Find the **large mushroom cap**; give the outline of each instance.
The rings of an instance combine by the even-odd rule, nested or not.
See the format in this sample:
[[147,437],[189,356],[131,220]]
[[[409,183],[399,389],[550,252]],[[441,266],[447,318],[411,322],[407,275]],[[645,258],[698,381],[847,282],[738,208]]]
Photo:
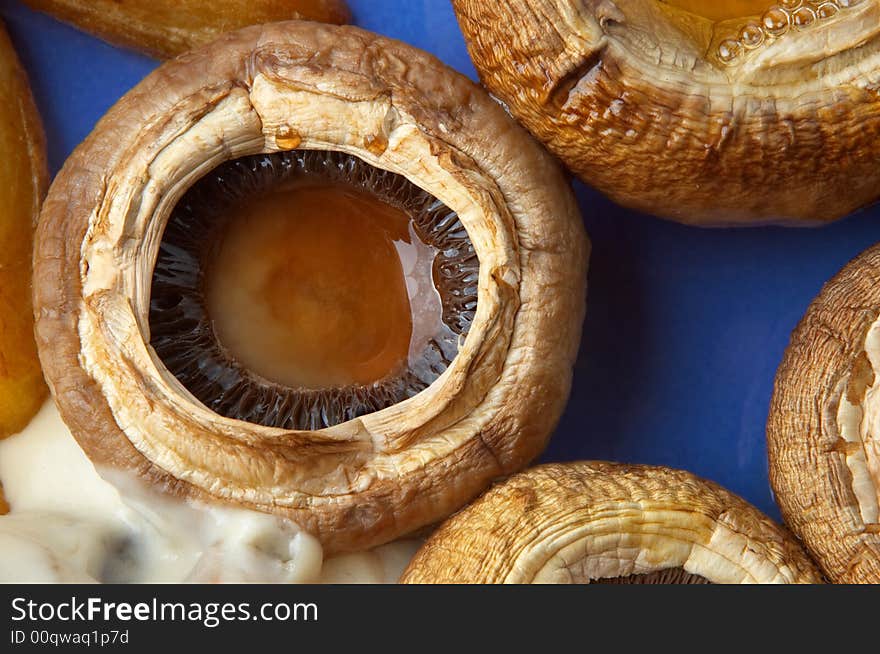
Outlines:
[[880,152],[880,102],[876,91],[880,77],[880,4],[875,0],[787,1],[774,5],[768,0],[759,15],[720,20],[714,14],[735,3],[706,3],[708,18],[680,9],[679,5],[698,7],[701,3],[649,0],[453,0],[474,61],[486,86],[510,107],[511,112],[583,179],[623,205],[686,223],[702,225],[767,223],[805,224],[835,220],[877,199]]
[[0,97],[4,98],[0,111],[0,440],[24,429],[45,401],[48,392],[44,382],[33,334],[34,322],[31,301],[31,268],[34,228],[48,183],[45,139],[40,118],[32,96],[28,80],[4,27],[0,23]]
[[542,465],[514,476],[444,523],[414,558],[401,580],[407,583],[588,583],[613,579],[628,583],[820,583],[822,576],[789,534],[740,498],[715,485],[686,472],[666,468],[596,462]]
[[[523,467],[541,451],[567,399],[584,309],[587,243],[574,197],[556,163],[477,86],[418,49],[356,29],[291,22],[242,30],[160,67],[114,106],[67,162],[52,187],[39,224],[35,276],[37,336],[43,366],[65,422],[93,461],[129,469],[176,495],[232,502],[289,517],[319,537],[329,552],[367,548],[441,519],[477,495],[492,479]],[[337,151],[406,178],[456,212],[479,258],[478,305],[466,339],[446,372],[417,396],[381,410],[320,431],[298,431],[263,426],[219,416],[197,400],[170,374],[150,345],[150,280],[163,230],[176,201],[204,173],[232,158],[291,149]]]
[[843,583],[880,583],[880,415],[880,398],[877,381],[880,368],[880,246],[874,246],[854,260],[826,285],[793,334],[776,379],[767,430],[771,482],[786,523],[798,534],[831,580]]
[[23,0],[30,7],[47,13],[111,43],[136,49],[150,56],[169,58],[210,42],[222,33],[252,25],[295,19],[341,24],[349,22],[351,15],[345,0],[212,0],[208,2],[201,0],[133,0]]

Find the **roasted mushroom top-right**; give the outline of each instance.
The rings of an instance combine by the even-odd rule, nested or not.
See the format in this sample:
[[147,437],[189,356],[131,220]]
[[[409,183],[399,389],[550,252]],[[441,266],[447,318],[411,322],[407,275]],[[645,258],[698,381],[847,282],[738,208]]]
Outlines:
[[826,285],[796,329],[779,370],[767,428],[771,482],[786,522],[800,536],[830,580],[842,583],[880,583],[880,383],[880,246],[874,246],[854,260]]
[[713,225],[769,223],[813,224],[836,219],[877,199],[880,150],[880,102],[877,95],[880,4],[875,0],[783,0],[777,4],[763,0],[453,0],[472,57],[485,85],[509,107],[510,111],[579,176],[623,205],[689,224]]
[[515,476],[496,487],[441,526],[417,554],[402,578],[403,583],[637,583],[821,583],[820,573],[790,534],[743,500],[720,487],[684,471],[660,467],[594,462],[541,465]]

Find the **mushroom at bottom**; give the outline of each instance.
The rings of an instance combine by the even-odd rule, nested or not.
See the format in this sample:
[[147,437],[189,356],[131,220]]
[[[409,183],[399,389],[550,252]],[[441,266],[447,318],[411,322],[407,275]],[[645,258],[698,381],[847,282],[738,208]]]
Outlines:
[[784,530],[744,500],[717,485],[685,472],[669,468],[597,462],[543,465],[514,476],[447,521],[418,552],[401,579],[402,583],[718,583],[822,583],[821,574],[794,539]]

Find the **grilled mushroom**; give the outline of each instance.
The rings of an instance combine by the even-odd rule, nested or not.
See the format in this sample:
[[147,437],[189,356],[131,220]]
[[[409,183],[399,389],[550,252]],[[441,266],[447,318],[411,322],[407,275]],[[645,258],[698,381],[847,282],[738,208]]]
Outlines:
[[875,55],[880,47],[880,4],[874,0],[784,0],[775,5],[766,0],[704,2],[685,0],[453,0],[474,61],[486,86],[510,107],[510,111],[583,179],[625,206],[686,223],[704,225],[769,223],[803,224],[833,221],[875,200],[880,194],[880,102],[876,91],[880,77]]
[[790,535],[745,501],[714,484],[686,472],[666,468],[595,462],[543,465],[514,476],[444,523],[414,558],[401,580],[409,583],[821,583],[820,573]]
[[146,2],[139,0],[24,0],[30,7],[49,14],[111,43],[136,49],[150,56],[169,58],[209,42],[222,33],[251,25],[294,19],[343,24],[349,21],[350,13],[344,0],[213,0],[209,3],[199,0],[153,0]]
[[877,382],[880,358],[880,246],[874,246],[854,260],[826,285],[795,331],[777,375],[767,430],[771,482],[785,521],[803,541],[830,580],[842,583],[880,583],[880,399]]
[[32,97],[28,81],[4,28],[0,23],[0,95],[4,100],[0,109],[0,241],[0,439],[22,430],[37,412],[48,394],[41,371],[33,334],[34,324],[31,300],[31,267],[34,226],[48,182],[44,137],[41,122]]
[[[68,161],[51,188],[38,229],[35,277],[38,349],[64,421],[92,460],[134,471],[173,494],[236,503],[289,517],[320,538],[328,553],[368,548],[443,518],[481,492],[493,479],[526,465],[541,451],[566,401],[584,308],[587,243],[574,197],[556,163],[478,87],[425,53],[357,29],[292,22],[241,30],[159,68],[116,105]],[[258,352],[277,332],[307,345]],[[400,334],[411,334],[409,358],[395,349]],[[257,200],[261,216],[239,216]],[[310,342],[320,344],[322,356],[311,360]],[[382,273],[389,284],[373,285],[370,276]],[[414,283],[404,270],[423,270]],[[351,290],[376,289],[377,297]]]

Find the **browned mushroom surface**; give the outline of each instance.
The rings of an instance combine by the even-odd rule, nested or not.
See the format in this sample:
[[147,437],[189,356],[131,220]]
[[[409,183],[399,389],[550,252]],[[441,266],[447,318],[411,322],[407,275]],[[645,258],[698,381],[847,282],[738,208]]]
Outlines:
[[406,583],[685,583],[821,583],[821,575],[791,535],[742,499],[687,472],[667,468],[595,462],[549,464],[527,470],[498,485],[442,525],[416,555],[401,580]]
[[344,0],[213,0],[208,3],[200,0],[62,0],[23,0],[32,8],[45,12],[114,44],[130,47],[152,56],[168,58],[207,43],[223,33],[251,25],[295,19],[341,24],[349,21],[350,13]]
[[[38,229],[35,280],[38,344],[44,368],[64,420],[93,462],[131,470],[171,494],[237,504],[290,518],[318,537],[328,553],[365,549],[442,519],[481,492],[493,479],[521,468],[541,451],[566,401],[583,316],[588,245],[572,193],[555,162],[478,87],[420,50],[355,29],[291,22],[241,30],[159,68],[117,104],[71,157],[51,188]],[[291,338],[314,338],[331,364],[297,358],[309,348],[258,351],[276,328]],[[399,268],[387,270],[345,241],[346,236],[397,257]],[[274,203],[267,222],[236,230],[236,221],[264,220],[248,213],[253,199]],[[297,198],[298,225],[276,212],[279,194]],[[214,329],[215,316],[237,314],[247,331]],[[371,275],[405,281],[371,298]],[[304,238],[326,253],[326,267],[295,242]],[[241,274],[214,276],[211,265],[219,260]],[[310,291],[286,284],[287,275],[307,281]],[[402,354],[396,339],[409,332],[411,349]],[[290,306],[305,320],[291,327]],[[429,293],[415,292],[426,279],[434,284]],[[350,315],[369,315],[362,330]],[[356,225],[332,219],[345,212]],[[357,347],[338,338],[348,330]],[[328,220],[306,220],[316,211]]]
[[453,0],[472,57],[485,85],[537,136],[579,176],[623,205],[686,223],[701,225],[753,224],[757,223],[814,224],[834,220],[877,199],[880,111],[877,94],[880,5],[876,0],[698,2],[687,0]]
[[767,429],[771,482],[786,523],[798,534],[831,580],[843,583],[880,583],[880,406],[877,382],[880,365],[880,247],[875,246],[856,258],[826,285],[794,332],[777,376]]
[[0,24],[0,96],[4,100],[0,109],[0,439],[16,433],[25,427],[46,398],[47,392],[40,367],[33,335],[34,324],[31,300],[31,264],[34,225],[47,184],[45,145],[41,122],[32,98],[28,81],[4,28]]

